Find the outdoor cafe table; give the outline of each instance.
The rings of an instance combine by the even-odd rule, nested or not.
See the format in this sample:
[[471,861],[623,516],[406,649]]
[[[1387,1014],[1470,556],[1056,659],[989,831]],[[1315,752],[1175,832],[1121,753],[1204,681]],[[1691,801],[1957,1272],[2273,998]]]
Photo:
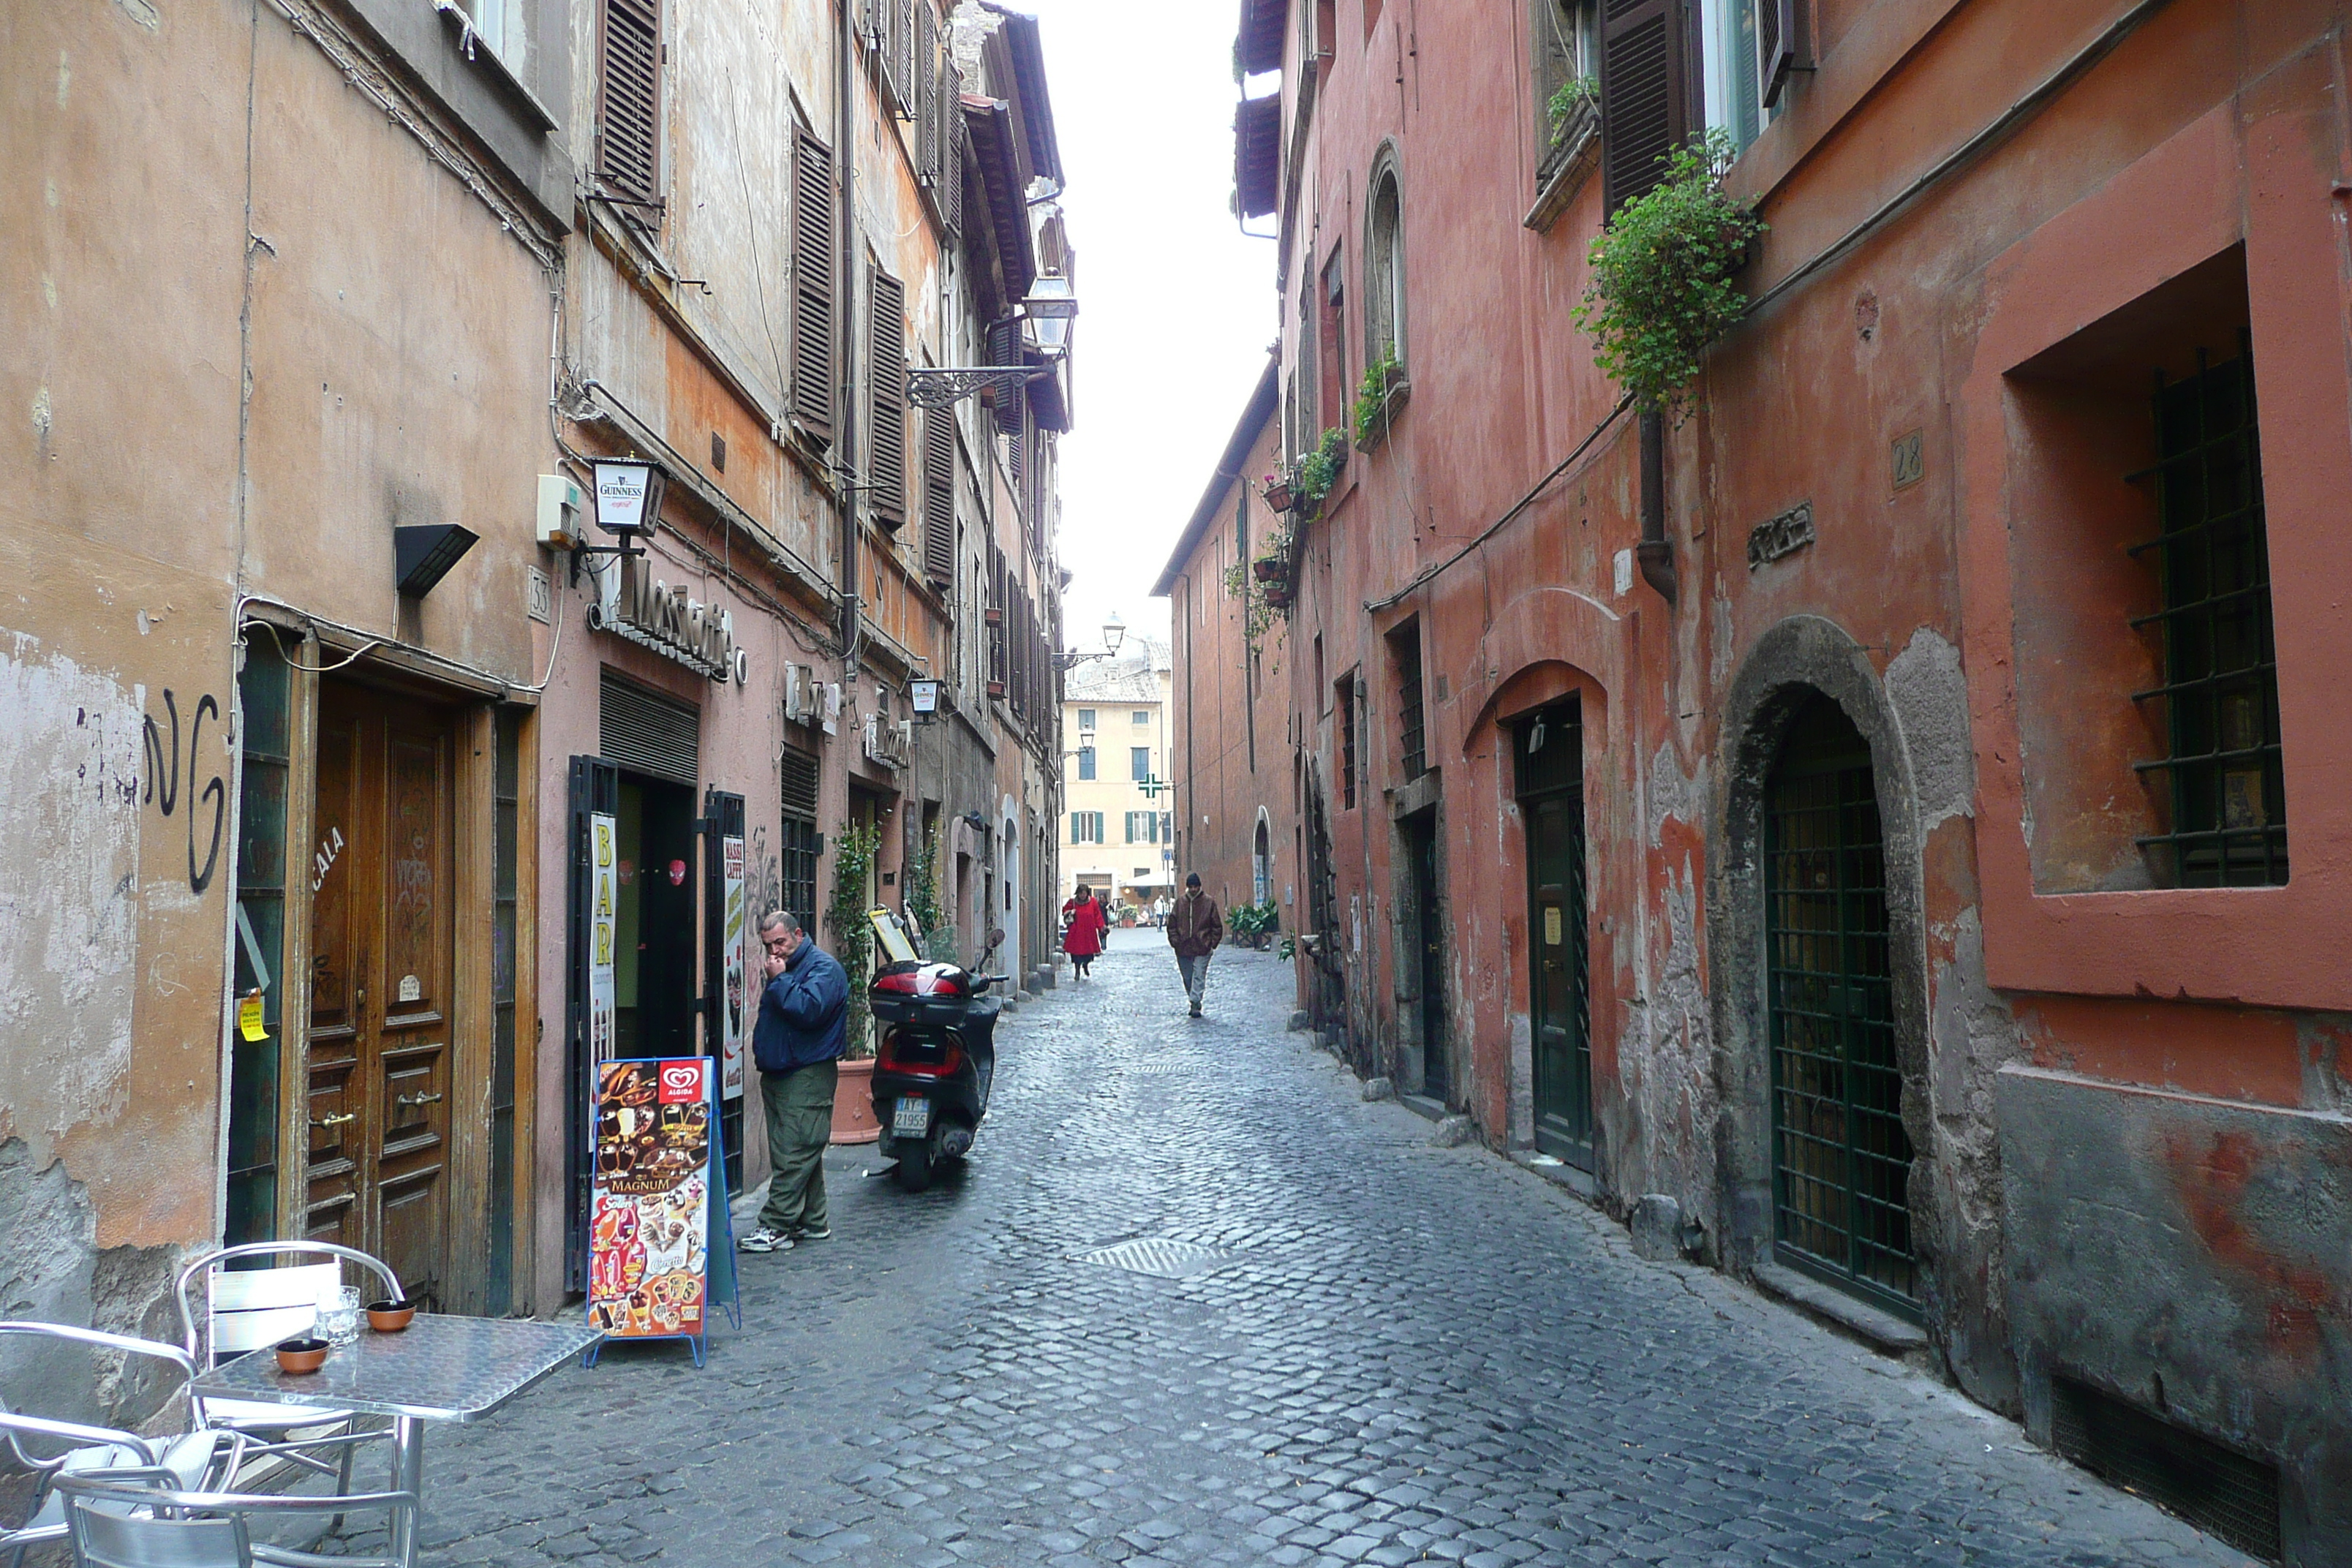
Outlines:
[[[224,1363],[194,1382],[190,1391],[199,1397],[266,1401],[391,1416],[398,1458],[397,1489],[422,1495],[423,1430],[425,1421],[467,1423],[488,1415],[535,1384],[604,1337],[584,1325],[419,1313],[405,1331],[383,1334],[363,1327],[354,1343],[335,1347],[319,1373],[299,1375],[281,1372],[269,1347]],[[395,1518],[393,1553],[403,1563],[415,1563],[416,1525],[413,1514],[405,1523]]]

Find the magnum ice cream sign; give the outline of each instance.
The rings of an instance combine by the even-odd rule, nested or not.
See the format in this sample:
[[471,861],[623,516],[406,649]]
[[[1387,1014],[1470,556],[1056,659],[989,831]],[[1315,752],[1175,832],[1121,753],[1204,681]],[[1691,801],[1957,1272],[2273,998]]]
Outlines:
[[592,626],[614,633],[681,662],[718,682],[748,682],[748,654],[735,646],[731,614],[689,597],[684,584],[674,587],[651,574],[652,557],[636,554],[610,557],[596,574],[601,595],[590,611]]

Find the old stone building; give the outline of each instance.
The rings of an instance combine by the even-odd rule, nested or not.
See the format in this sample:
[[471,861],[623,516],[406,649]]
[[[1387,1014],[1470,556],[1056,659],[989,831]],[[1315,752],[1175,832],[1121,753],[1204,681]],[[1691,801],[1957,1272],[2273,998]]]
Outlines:
[[1169,649],[1154,638],[1122,639],[1122,651],[1104,661],[1092,655],[1070,665],[1063,679],[1063,728],[1071,748],[1066,763],[1065,808],[1060,830],[1063,859],[1060,895],[1088,889],[1105,896],[1115,919],[1122,910],[1142,910],[1172,895],[1182,876],[1176,867],[1171,771],[1173,760]]
[[[1468,1111],[1491,1142],[1641,1222],[1647,1244],[1711,1259],[1897,1351],[1921,1346],[1960,1386],[2070,1455],[2150,1490],[2251,1548],[2314,1565],[2352,1555],[2347,1064],[2329,937],[2351,892],[2323,683],[2346,659],[2326,506],[2346,468],[2344,8],[2329,0],[1951,5],[1937,0],[1528,0],[1503,10],[1361,0],[1248,0],[1236,47],[1250,93],[1235,115],[1237,210],[1274,232],[1282,315],[1276,422],[1292,468],[1337,429],[1346,467],[1283,541],[1284,689],[1310,889],[1309,1005],[1357,1063]],[[1658,154],[1710,128],[1736,153],[1725,183],[1770,226],[1738,274],[1750,313],[1709,353],[1685,419],[1646,417],[1600,374],[1573,319],[1604,220],[1660,181]],[[1180,635],[1178,691],[1202,676]]]
[[[182,1259],[220,1241],[312,1236],[375,1250],[445,1310],[552,1311],[576,1286],[582,1087],[597,1054],[705,1053],[727,1058],[732,1174],[765,1177],[737,1008],[747,933],[726,911],[774,903],[820,921],[846,835],[870,836],[871,880],[846,896],[898,903],[922,865],[966,952],[1003,924],[1005,958],[1035,971],[1049,949],[1061,764],[1050,647],[1058,640],[1057,438],[1069,426],[1073,254],[1059,211],[1060,157],[1035,22],[979,1],[656,5],[654,0],[72,0],[0,15],[0,121],[19,227],[0,270],[6,561],[0,708],[12,768],[0,961],[0,1287],[20,1314],[178,1337],[163,1298]],[[596,462],[646,464],[657,499],[632,556],[597,522]],[[608,922],[586,907],[582,865],[600,830],[617,850],[618,908]]]

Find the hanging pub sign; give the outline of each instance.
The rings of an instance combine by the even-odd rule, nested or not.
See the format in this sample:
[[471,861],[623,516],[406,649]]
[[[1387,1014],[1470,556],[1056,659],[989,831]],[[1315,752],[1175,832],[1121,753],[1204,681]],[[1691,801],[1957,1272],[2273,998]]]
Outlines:
[[652,574],[650,555],[612,555],[592,569],[600,595],[589,610],[591,627],[614,633],[688,666],[716,682],[749,683],[749,653],[736,647],[731,613],[690,598],[684,584],[673,586]]
[[665,479],[656,466],[646,461],[604,459],[593,462],[594,513],[598,525],[605,531],[624,537],[651,529],[657,515]]
[[716,1095],[715,1063],[705,1058],[608,1060],[595,1069],[590,1120],[592,1184],[588,1246],[588,1323],[612,1340],[687,1339],[702,1366],[710,1312],[723,1308],[740,1329],[740,1311]]

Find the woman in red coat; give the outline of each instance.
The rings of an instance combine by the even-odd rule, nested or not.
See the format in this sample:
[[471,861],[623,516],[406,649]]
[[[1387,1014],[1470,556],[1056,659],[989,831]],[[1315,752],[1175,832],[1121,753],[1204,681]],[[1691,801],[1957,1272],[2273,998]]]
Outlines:
[[1090,963],[1102,952],[1108,922],[1102,905],[1094,896],[1080,897],[1065,935],[1065,950],[1073,961],[1077,979],[1085,979]]

